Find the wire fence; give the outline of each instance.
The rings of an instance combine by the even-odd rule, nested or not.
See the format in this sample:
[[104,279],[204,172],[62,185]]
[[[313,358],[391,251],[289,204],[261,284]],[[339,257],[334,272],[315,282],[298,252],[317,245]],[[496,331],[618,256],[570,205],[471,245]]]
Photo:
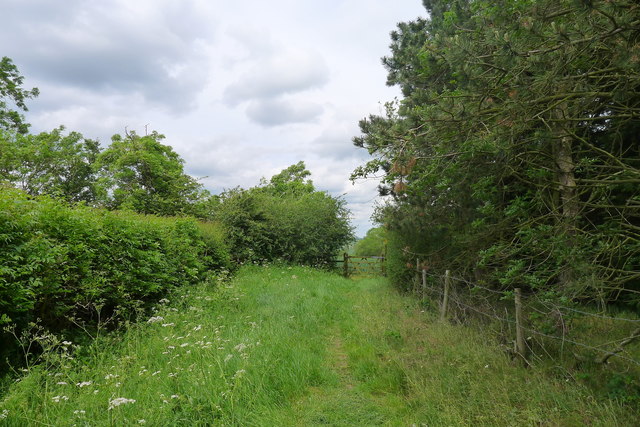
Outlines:
[[[558,343],[563,353],[569,345],[593,352],[589,356],[581,356],[573,351],[572,356],[576,358],[584,358],[597,363],[608,363],[614,359],[640,367],[640,359],[631,354],[632,343],[640,341],[640,319],[629,318],[591,312],[546,300],[534,295],[527,295],[521,303],[515,295],[521,291],[515,289],[501,290],[493,289],[449,274],[437,275],[424,270],[417,269],[413,288],[414,292],[439,301],[441,318],[463,322],[470,312],[482,319],[499,324],[503,332],[507,328],[507,340],[514,343],[514,353],[526,360],[527,354],[536,355],[536,350],[541,350],[550,355],[549,346],[544,340]],[[581,337],[572,337],[570,325],[578,320],[591,318],[599,321],[599,327],[607,326],[611,328],[610,339],[603,343],[584,342],[584,332]],[[528,335],[523,342],[526,347],[518,347],[518,334]],[[541,331],[533,319],[538,319],[537,323],[546,324],[547,328]],[[524,318],[518,318],[519,309],[525,313]],[[516,307],[519,302],[521,307]]]

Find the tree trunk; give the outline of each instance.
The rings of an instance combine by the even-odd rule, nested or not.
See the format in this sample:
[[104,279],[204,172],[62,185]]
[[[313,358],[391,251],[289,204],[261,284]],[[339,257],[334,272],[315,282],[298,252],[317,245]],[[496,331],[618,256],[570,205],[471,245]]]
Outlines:
[[[577,219],[580,209],[576,180],[575,179],[575,164],[573,154],[573,139],[560,125],[556,131],[552,144],[552,153],[555,165],[557,185],[558,185],[559,202],[556,214],[559,221],[559,231],[566,237],[565,242],[569,251],[575,244],[574,237],[576,233],[577,223]],[[562,286],[567,286],[574,278],[575,267],[574,260],[570,259],[566,259],[562,270],[559,275],[559,281]],[[558,112],[558,118],[563,119],[567,117],[565,105]]]

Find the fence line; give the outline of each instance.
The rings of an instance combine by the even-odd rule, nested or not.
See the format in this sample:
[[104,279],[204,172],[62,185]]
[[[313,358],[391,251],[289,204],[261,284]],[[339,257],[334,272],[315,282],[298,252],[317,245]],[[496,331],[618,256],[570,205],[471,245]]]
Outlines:
[[[640,323],[640,319],[632,319],[619,317],[615,317],[592,313],[561,305],[547,301],[544,301],[537,297],[536,298],[537,301],[546,306],[550,305],[557,309],[562,309],[597,318],[619,321],[624,321],[634,323]],[[505,290],[501,291],[485,287],[451,275],[451,279],[461,283],[463,283],[474,288],[478,288],[486,291],[492,293],[504,296],[507,292],[513,292],[510,290]],[[425,274],[431,277],[440,279],[443,276],[427,273]]]
[[[634,364],[640,366],[639,361],[620,354],[624,349],[623,347],[640,337],[640,328],[635,330],[631,336],[626,337],[600,344],[600,346],[615,344],[620,346],[613,350],[607,350],[574,340],[568,338],[564,336],[560,337],[552,335],[524,326],[516,320],[503,317],[483,311],[462,301],[455,292],[451,292],[448,288],[448,284],[452,279],[473,287],[488,290],[495,294],[499,294],[504,295],[506,291],[498,291],[479,286],[463,279],[455,278],[448,274],[444,276],[445,284],[443,290],[436,287],[426,287],[426,277],[429,276],[435,278],[442,279],[442,276],[427,273],[424,268],[420,273],[422,281],[422,291],[423,295],[427,292],[434,292],[442,298],[441,315],[442,320],[450,302],[470,310],[483,316],[508,324],[514,325],[517,331],[526,331],[531,334],[562,342],[564,344],[565,342],[590,350],[597,352],[602,355],[596,362],[604,363],[610,358],[615,356],[620,359]],[[558,305],[554,308],[562,308],[589,316],[611,320],[616,320],[632,322],[640,322],[639,320],[607,316],[590,313],[568,307]],[[523,343],[518,347],[518,353],[524,358]],[[537,301],[548,308],[550,304],[553,308],[553,304],[546,302],[546,304],[536,298]],[[530,306],[526,307],[532,309],[542,314],[549,314]]]

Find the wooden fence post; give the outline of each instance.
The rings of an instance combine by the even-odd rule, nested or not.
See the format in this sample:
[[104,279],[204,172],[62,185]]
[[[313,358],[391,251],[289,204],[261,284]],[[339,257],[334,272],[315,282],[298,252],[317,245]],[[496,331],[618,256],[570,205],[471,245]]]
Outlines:
[[348,263],[349,257],[348,253],[345,252],[344,255],[343,270],[344,268],[344,277],[348,278],[349,276],[349,270]]
[[445,271],[444,290],[443,299],[442,303],[440,316],[440,320],[443,321],[446,319],[446,315],[448,307],[448,303],[450,286],[450,272],[451,271],[447,270]]
[[419,258],[416,258],[415,271],[416,272],[415,277],[414,284],[414,288],[413,290],[414,294],[418,294],[419,285],[420,281],[420,267],[419,269],[420,262]]
[[426,296],[426,287],[427,271],[426,269],[422,269],[422,298],[424,299]]
[[519,288],[515,288],[515,305],[516,327],[516,349],[518,354],[522,357],[526,364],[527,348],[524,337],[523,328],[522,312],[521,289]]

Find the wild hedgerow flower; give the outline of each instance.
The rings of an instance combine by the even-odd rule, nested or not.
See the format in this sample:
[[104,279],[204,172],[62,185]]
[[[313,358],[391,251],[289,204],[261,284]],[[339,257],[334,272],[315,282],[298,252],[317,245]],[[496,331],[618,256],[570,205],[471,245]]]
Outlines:
[[60,382],[55,383],[58,385],[68,385],[68,383],[64,381],[60,381]]
[[156,323],[164,320],[164,317],[160,316],[156,316],[149,318],[147,321],[147,323]]
[[134,399],[130,399],[122,397],[118,397],[120,398],[116,398],[109,401],[109,405],[108,410],[112,410],[112,409],[121,405],[132,403],[134,403],[137,401]]
[[163,327],[175,326],[175,323],[166,323],[162,324],[162,328]]
[[84,410],[76,410],[72,413],[75,415],[83,415],[87,412]]
[[56,396],[52,397],[52,400],[57,403],[59,403],[61,400],[66,401],[70,399],[67,396],[63,395],[61,396]]
[[236,380],[243,376],[243,375],[247,372],[243,369],[236,371],[232,378],[234,380]]
[[136,422],[139,424],[146,424],[146,420],[144,419],[140,419]]
[[108,374],[103,378],[106,380],[107,380],[119,377],[119,375],[115,374]]
[[80,388],[91,385],[93,383],[90,381],[84,381],[86,382],[81,382],[76,384],[76,386],[80,387]]
[[2,411],[2,413],[0,413],[0,419],[4,419],[8,417],[9,411],[5,409],[5,410]]

